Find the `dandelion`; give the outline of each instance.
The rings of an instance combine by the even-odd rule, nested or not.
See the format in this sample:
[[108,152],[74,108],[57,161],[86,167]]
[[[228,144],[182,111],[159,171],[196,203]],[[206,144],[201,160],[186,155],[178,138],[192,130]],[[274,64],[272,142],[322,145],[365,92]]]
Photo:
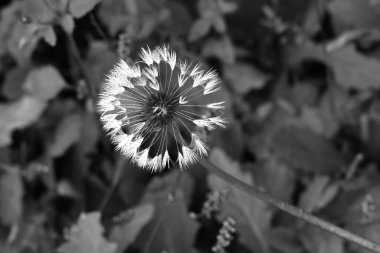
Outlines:
[[129,64],[122,60],[117,63],[108,76],[98,104],[102,121],[117,149],[140,166],[154,171],[158,171],[176,164],[182,169],[193,163],[203,156],[207,155],[207,147],[203,133],[210,131],[219,126],[224,127],[226,123],[222,116],[221,111],[224,105],[224,101],[215,101],[215,94],[219,89],[220,80],[214,70],[204,71],[200,64],[192,65],[178,59],[176,53],[165,46],[159,47],[142,49],[140,55],[141,60],[134,64]]

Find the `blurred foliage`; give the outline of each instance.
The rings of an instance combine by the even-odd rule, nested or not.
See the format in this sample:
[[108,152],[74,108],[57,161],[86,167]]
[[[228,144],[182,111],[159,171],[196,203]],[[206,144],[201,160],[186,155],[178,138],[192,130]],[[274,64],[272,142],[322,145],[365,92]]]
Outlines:
[[[262,188],[281,199],[380,243],[380,74],[380,2],[375,0],[275,0],[269,1],[227,0],[2,0],[0,7],[0,252],[61,253],[210,252],[224,221],[234,219],[236,231],[230,244],[224,249],[228,252],[336,253],[365,251],[275,209],[243,193],[196,165],[181,173],[169,170],[157,175],[141,170],[116,153],[99,123],[96,111],[96,94],[101,91],[105,75],[119,57],[129,60],[135,59],[141,46],[166,43],[182,57],[203,62],[216,69],[223,79],[223,97],[227,102],[228,128],[212,134],[209,139],[211,161],[245,182]],[[224,194],[219,200],[210,199],[212,191]],[[116,187],[107,202],[103,202],[110,187]]]

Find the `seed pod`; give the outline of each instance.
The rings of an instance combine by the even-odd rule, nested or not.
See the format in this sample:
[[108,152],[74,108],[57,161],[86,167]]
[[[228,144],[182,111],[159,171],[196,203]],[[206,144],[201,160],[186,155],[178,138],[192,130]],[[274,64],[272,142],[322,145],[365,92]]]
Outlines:
[[[122,60],[112,69],[104,85],[104,91],[100,94],[99,109],[104,126],[109,133],[118,150],[140,166],[155,172],[177,164],[182,169],[193,163],[202,156],[208,155],[204,137],[198,134],[202,129],[209,131],[218,126],[224,127],[226,122],[222,116],[223,101],[214,101],[214,96],[209,95],[219,90],[220,79],[214,70],[204,71],[200,64],[190,65],[183,61],[178,60],[176,53],[164,46],[160,47],[142,49],[140,56],[141,60],[134,64],[129,64]],[[207,97],[203,103],[196,102],[202,96]]]

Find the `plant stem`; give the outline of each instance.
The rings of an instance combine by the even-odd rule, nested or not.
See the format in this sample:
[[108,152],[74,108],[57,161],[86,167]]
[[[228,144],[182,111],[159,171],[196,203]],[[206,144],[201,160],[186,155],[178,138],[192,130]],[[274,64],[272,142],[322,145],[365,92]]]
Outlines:
[[338,236],[349,241],[357,244],[361,246],[374,252],[380,253],[380,245],[370,241],[357,235],[339,227],[323,220],[315,216],[308,213],[303,210],[288,203],[282,201],[252,185],[249,185],[243,182],[214,165],[205,159],[200,161],[200,164],[210,172],[214,174],[237,188],[240,190],[260,199],[261,200],[281,210],[305,221],[320,228]]
[[121,158],[117,161],[116,168],[112,180],[111,185],[106,192],[99,206],[98,210],[102,213],[107,205],[115,190],[118,185],[119,181],[122,176],[124,169],[124,160],[125,159]]
[[93,100],[96,96],[96,92],[94,86],[91,81],[91,77],[89,76],[86,68],[80,55],[78,47],[76,42],[71,34],[66,33],[67,37],[67,42],[68,40],[69,47],[74,58],[77,63],[82,75],[84,79],[91,97]]
[[96,31],[102,39],[106,41],[107,42],[108,42],[108,38],[107,36],[100,26],[96,19],[94,14],[92,12],[90,15],[90,21],[91,23],[94,27]]

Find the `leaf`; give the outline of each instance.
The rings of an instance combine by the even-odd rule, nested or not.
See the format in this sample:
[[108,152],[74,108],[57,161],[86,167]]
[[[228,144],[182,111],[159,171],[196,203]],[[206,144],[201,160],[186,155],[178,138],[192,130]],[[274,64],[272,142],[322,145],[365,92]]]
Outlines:
[[73,185],[67,180],[60,180],[56,185],[56,191],[58,196],[62,196],[67,198],[80,199],[80,195],[77,189],[75,189],[74,185]]
[[360,116],[364,118],[361,122],[361,126],[362,138],[364,142],[366,149],[373,160],[374,159],[377,163],[380,159],[379,153],[380,149],[380,113],[380,108],[378,103],[376,102],[371,109],[368,114]]
[[193,23],[190,29],[188,37],[188,41],[193,42],[200,39],[201,38],[208,34],[211,28],[212,22],[212,20],[205,18],[200,18]]
[[227,14],[235,12],[238,8],[239,7],[237,3],[232,1],[218,1],[219,7],[222,13]]
[[[322,117],[321,112],[316,108],[305,106],[301,108],[301,119],[305,124],[305,125],[316,133],[322,135],[327,132],[330,133],[330,131],[326,131],[326,126],[325,128],[324,122],[321,117]],[[325,134],[325,136],[332,136],[329,134]]]
[[112,253],[116,252],[117,245],[113,243],[107,241],[103,236],[103,228],[100,222],[100,212],[93,212],[86,214],[81,214],[78,222],[75,226],[70,229],[68,236],[69,237],[68,241],[63,244],[58,248],[58,252],[61,253]]
[[213,27],[217,32],[222,34],[226,32],[226,24],[224,18],[222,16],[218,16],[213,19],[212,20]]
[[[145,192],[146,188],[149,184],[150,179],[151,175],[145,171],[140,169],[138,165],[127,159],[120,158],[118,159],[123,159],[123,164],[119,166],[123,166],[124,170],[121,176],[120,181],[120,185],[118,193],[126,204],[130,206],[134,206],[138,204]],[[110,177],[111,178],[113,177],[113,173]]]
[[[221,148],[228,156],[234,159],[239,159],[243,156],[244,152],[244,142],[246,137],[244,131],[241,126],[241,123],[233,120],[233,116],[227,119],[228,123],[228,128],[221,130],[215,130],[208,140],[208,144],[210,144],[210,146],[217,147]],[[230,140],[227,142],[224,140]]]
[[143,199],[143,203],[151,203],[154,205],[155,211],[154,215],[150,223],[143,229],[138,238],[136,243],[143,249],[145,250],[147,240],[149,239],[155,228],[159,224],[149,250],[148,253],[164,252],[162,251],[170,252],[193,253],[192,246],[195,240],[195,236],[199,225],[188,215],[186,197],[188,193],[183,188],[183,182],[180,183],[182,189],[178,189],[175,194],[175,199],[168,205],[168,196],[179,173],[172,173],[164,178],[154,178],[148,187],[145,195]]
[[88,54],[86,58],[86,66],[87,66],[96,87],[100,87],[100,85],[103,81],[106,74],[108,73],[115,63],[118,57],[114,51],[106,43],[102,41],[95,41],[90,44],[90,48]]
[[12,253],[28,252],[36,250],[39,253],[50,253],[55,252],[55,247],[56,233],[52,231],[52,229],[46,226],[48,219],[46,213],[40,211],[34,210],[26,210],[26,213],[20,223],[19,222],[11,244],[9,241],[0,240],[0,248],[1,252]]
[[25,96],[17,101],[3,105],[0,105],[0,146],[4,146],[10,144],[11,140],[10,136],[13,130],[25,127],[31,124],[37,120],[42,113],[46,107],[46,102],[42,101],[30,96]]
[[67,149],[79,140],[83,125],[82,116],[79,114],[73,114],[64,118],[59,125],[57,130],[55,136],[53,143],[49,146],[49,154],[54,157],[58,157],[64,154]]
[[[98,118],[96,114],[90,110],[86,110],[88,111],[80,113],[81,121],[82,122],[78,122],[76,127],[74,126],[75,129],[80,128],[79,136],[76,140],[76,136],[72,136],[73,146],[77,154],[76,159],[76,165],[82,169],[86,174],[90,165],[92,164],[93,160],[92,154],[96,153],[97,145],[100,135],[101,128],[100,130],[98,123]],[[73,115],[78,115],[77,113]]]
[[380,88],[380,77],[377,76],[380,71],[380,62],[376,60],[362,55],[357,52],[354,48],[354,46],[348,46],[346,47],[332,52],[328,59],[329,64],[333,67],[336,80],[343,86],[349,88],[363,89],[372,88]]
[[[164,21],[163,20],[163,24],[169,33],[174,34],[176,34],[176,36],[181,36],[181,38],[183,38],[187,37],[189,32],[189,28],[193,22],[193,20],[192,13],[189,12],[187,6],[180,2],[175,1],[177,2],[171,2],[167,5],[164,6],[167,7],[170,14],[170,17]],[[177,50],[181,51],[180,49],[173,44],[171,45],[175,47],[176,47]]]
[[55,46],[57,41],[57,38],[52,26],[44,26],[40,31],[41,35],[47,43],[51,46]]
[[[324,136],[329,138],[333,136],[339,129],[341,122],[338,120],[345,117],[339,117],[338,112],[341,113],[342,109],[338,111],[340,109],[334,107],[331,97],[323,98],[323,99],[318,108],[309,107],[305,107],[301,108],[301,112],[300,119],[307,127],[316,133]],[[348,111],[350,109],[347,104],[344,109]]]
[[271,194],[280,199],[287,202],[291,202],[296,182],[296,173],[284,163],[277,161],[275,157],[270,157],[257,165],[253,171],[253,174],[258,186],[264,189]]
[[116,225],[111,229],[110,236],[110,240],[118,244],[117,252],[122,253],[130,244],[134,242],[136,238],[144,226],[152,219],[154,212],[154,206],[151,204],[144,204],[137,207],[132,210],[134,215],[131,221],[120,225]]
[[323,98],[319,105],[318,112],[319,117],[323,125],[323,135],[329,137],[333,136],[339,129],[342,123],[341,120],[347,118],[348,115],[352,115],[352,117],[357,117],[351,113],[356,110],[357,105],[362,101],[360,97],[358,98],[354,98],[349,96],[345,89],[339,86],[330,86],[329,89]]
[[[222,206],[219,219],[223,220],[228,217],[232,217],[236,222],[236,227],[240,237],[241,243],[247,246],[256,252],[269,252],[269,247],[264,234],[265,230],[269,228],[271,218],[273,213],[266,203],[250,195],[235,188],[231,185],[213,174],[208,175],[208,182],[211,189],[217,191],[228,191],[226,203]],[[253,180],[250,174],[241,170],[240,165],[237,161],[233,161],[224,154],[224,152],[218,149],[214,149],[209,156],[209,160],[218,167],[239,179],[248,184],[253,184]]]
[[2,87],[2,94],[8,98],[8,99],[13,100],[21,98],[24,93],[23,86],[27,76],[31,68],[31,66],[27,64],[15,68],[9,71],[6,75],[5,81]]
[[294,226],[290,228],[289,228],[278,226],[279,227],[272,228],[266,235],[270,244],[273,249],[278,251],[274,251],[272,252],[294,253],[300,253],[304,252],[304,250],[298,238],[298,232],[296,227]]
[[240,94],[245,94],[253,89],[261,89],[267,82],[269,78],[267,75],[250,65],[243,63],[236,63],[234,64],[224,65],[223,71],[225,79],[229,82],[234,90]]
[[20,10],[20,6],[23,4],[20,2],[12,2],[11,4],[0,11],[1,22],[0,23],[0,42],[2,46],[0,48],[0,54],[2,55],[11,50],[10,50],[12,46],[14,46],[15,41],[12,41],[14,43],[10,43],[12,39],[13,39],[14,35],[18,33],[19,38],[21,33],[18,31],[21,30],[24,26],[20,21],[18,16],[17,18],[17,14]]
[[45,101],[55,97],[62,89],[67,84],[63,78],[60,74],[57,69],[52,66],[48,65],[49,66],[42,67],[34,70],[29,73],[24,84],[24,90],[32,96],[41,100]]
[[66,33],[71,34],[72,34],[75,27],[75,23],[72,15],[68,14],[65,14],[60,20],[60,24]]
[[10,226],[17,225],[20,220],[22,216],[23,208],[22,197],[23,199],[23,186],[21,177],[20,172],[18,168],[5,165],[0,165],[0,172],[5,168],[4,173],[0,173],[0,219],[3,225]]
[[13,31],[9,36],[8,40],[8,44],[9,50],[12,54],[21,64],[28,60],[42,37],[50,46],[55,46],[57,38],[53,29],[50,25],[30,24],[16,23]]
[[79,140],[78,146],[80,146],[80,150],[86,154],[84,155],[87,155],[92,152],[96,149],[96,144],[99,138],[100,132],[100,130],[98,126],[98,118],[96,114],[92,112],[88,112],[83,115],[81,115],[82,121],[82,126],[86,126],[85,127],[81,127],[80,139]]
[[69,10],[72,15],[76,18],[80,18],[87,14],[89,12],[93,10],[94,8],[101,0],[70,0],[69,6]]
[[328,140],[303,126],[298,126],[289,124],[291,125],[281,127],[274,135],[269,148],[277,158],[286,162],[293,167],[310,172],[317,173],[337,173],[341,172],[344,166],[344,162],[341,156]]
[[53,26],[48,25],[34,24],[35,23],[26,25],[23,35],[18,42],[18,46],[19,48],[23,48],[30,44],[31,45],[35,47],[40,38],[43,38],[49,45],[54,46],[55,46],[57,40],[56,35],[52,27]]
[[341,124],[345,124],[346,118],[354,118],[358,116],[355,112],[358,105],[362,103],[365,99],[360,93],[356,96],[350,96],[346,90],[342,87],[334,85],[335,86],[329,86],[325,94],[320,101],[318,107],[302,107],[301,110],[300,120],[305,123],[305,125],[316,133],[324,136],[330,138],[335,135],[341,126]]
[[203,57],[215,57],[220,60],[220,61],[225,63],[230,64],[234,63],[235,61],[236,56],[235,49],[230,38],[226,36],[224,36],[220,39],[210,39],[206,41],[202,49],[202,53],[201,53]]
[[329,65],[332,69],[336,80],[342,87],[349,88],[354,88],[360,90],[372,88],[380,88],[380,79],[377,74],[380,70],[380,62],[373,58],[367,57],[357,52],[353,45],[350,45],[331,52],[325,51],[322,46],[309,43],[305,43],[300,46],[290,50],[288,59],[290,64],[300,63],[303,60],[308,59],[317,59]]
[[[21,64],[24,64],[30,57],[41,38],[51,45],[55,45],[56,41],[56,37],[52,26],[47,24],[51,24],[54,18],[54,15],[50,9],[44,4],[42,0],[35,0],[31,1],[18,1],[14,2],[2,10],[0,14],[1,19],[0,28],[0,43],[2,46],[0,49],[0,54],[6,52],[10,52],[13,57]],[[26,16],[32,19],[41,21],[41,23],[32,23],[26,24],[21,21],[20,15],[22,16]],[[54,1],[55,4],[58,1]]]
[[[177,26],[182,24],[178,24],[172,21],[179,13],[169,9],[178,2],[168,3],[164,1],[138,0],[125,0],[123,1],[102,1],[97,13],[102,22],[112,36],[116,36],[119,32],[133,29],[132,33],[139,38],[147,38],[152,32],[156,31],[157,25],[163,24],[166,32],[170,32],[169,30],[178,30]],[[140,27],[136,30],[136,24]],[[165,27],[169,26],[168,30]]]
[[[102,1],[97,11],[98,16],[100,20],[106,27],[109,34],[113,36],[116,36],[118,32],[119,32],[127,27],[129,22],[130,22],[130,18],[127,14],[126,7],[126,1]],[[111,17],[113,18],[108,18]]]
[[291,103],[295,108],[301,108],[305,106],[312,106],[317,103],[319,96],[319,94],[318,85],[312,81],[302,81],[300,82],[296,81],[292,84],[290,89],[288,89],[290,93],[286,93],[286,88],[284,91],[284,99],[285,99]]
[[271,144],[271,140],[278,130],[278,129],[284,125],[289,124],[289,122],[294,121],[295,115],[293,108],[289,104],[284,101],[281,101],[273,103],[266,103],[260,106],[257,110],[257,119],[251,123],[256,126],[256,133],[250,138],[249,143],[249,149],[258,159],[262,160],[266,160],[268,156],[272,156],[270,148]]
[[306,190],[301,196],[299,206],[304,210],[310,213],[322,208],[330,201],[335,197],[338,192],[339,188],[338,184],[330,184],[329,177],[325,176],[316,176],[311,183],[309,183]]
[[345,253],[344,246],[344,242],[342,238],[327,232],[315,226],[310,225],[306,223],[302,230],[299,234],[308,252],[313,253],[324,253],[328,252],[341,253]]
[[360,0],[334,0],[327,5],[328,10],[332,15],[335,27],[340,28],[350,29],[357,28],[357,29],[366,28],[372,29],[373,28],[380,28],[380,17],[378,12],[379,8],[379,4],[374,1]]
[[56,15],[52,10],[52,8],[63,13],[65,10],[65,6],[67,6],[67,0],[58,0],[46,2],[43,1],[45,0],[33,0],[31,1],[23,1],[20,7],[21,11],[22,14],[26,15],[32,19],[41,21],[44,23],[53,23],[53,21]]
[[198,0],[197,7],[198,11],[202,17],[204,17],[212,19],[217,16],[220,15],[220,10],[219,3],[215,1],[211,0],[200,0],[199,2]]

